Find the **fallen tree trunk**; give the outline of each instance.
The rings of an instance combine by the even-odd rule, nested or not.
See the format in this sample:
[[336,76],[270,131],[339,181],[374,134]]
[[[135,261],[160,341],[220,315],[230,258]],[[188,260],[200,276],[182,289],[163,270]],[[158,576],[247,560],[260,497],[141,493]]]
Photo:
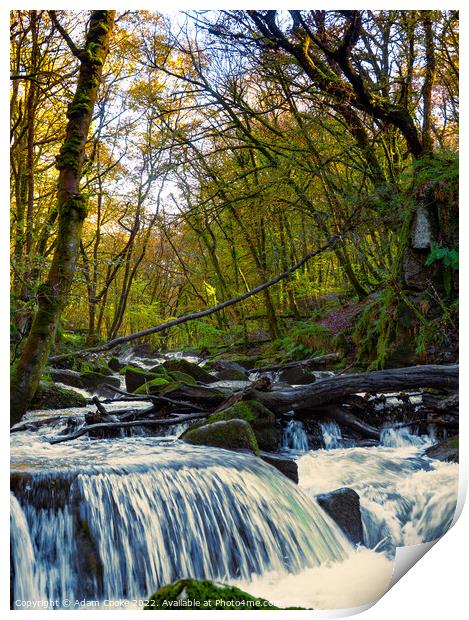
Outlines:
[[291,267],[287,271],[243,294],[207,309],[174,319],[154,327],[131,334],[113,339],[101,345],[81,351],[53,356],[49,357],[49,362],[57,362],[72,357],[81,356],[91,352],[101,352],[109,350],[120,344],[151,335],[171,328],[189,321],[205,317],[222,310],[225,308],[238,303],[265,290],[283,280],[288,278],[308,261],[312,258],[335,246],[351,229],[331,236],[325,244],[319,248],[312,251]]
[[317,357],[303,360],[290,362],[282,365],[272,365],[253,369],[253,371],[261,373],[264,372],[273,372],[280,371],[292,368],[302,367],[311,370],[323,367],[328,364],[336,362],[340,359],[340,355],[337,353],[331,353],[323,355]]
[[305,411],[311,413],[311,410],[333,402],[343,402],[347,396],[359,393],[385,393],[421,387],[428,387],[448,391],[452,391],[458,387],[458,365],[424,365],[413,367],[375,371],[364,373],[334,376],[308,385],[283,391],[264,392],[257,390],[247,390],[243,399],[253,399],[257,400],[276,413],[285,413],[292,410],[296,412]]
[[380,439],[380,431],[374,427],[366,423],[359,419],[344,408],[337,406],[330,406],[324,412],[329,417],[333,419],[338,423],[347,427],[365,437],[378,440]]

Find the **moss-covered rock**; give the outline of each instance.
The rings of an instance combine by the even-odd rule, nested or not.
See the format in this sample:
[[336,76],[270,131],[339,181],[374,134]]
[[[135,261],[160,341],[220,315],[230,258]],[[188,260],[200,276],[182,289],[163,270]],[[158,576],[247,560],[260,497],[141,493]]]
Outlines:
[[86,371],[81,373],[80,374],[84,388],[92,390],[106,384],[112,385],[116,387],[120,387],[120,382],[118,378],[93,371]]
[[55,385],[53,382],[41,382],[30,406],[31,409],[58,409],[74,407],[83,407],[87,405],[87,399],[82,395],[75,391]]
[[141,395],[147,394],[156,395],[160,393],[162,389],[171,384],[169,380],[161,376],[153,379],[144,383],[138,388],[133,393]]
[[233,586],[205,580],[201,581],[190,579],[184,579],[163,587],[149,597],[148,602],[144,608],[146,610],[177,610],[186,609],[219,610],[252,610],[279,609],[264,599],[255,597]]
[[116,356],[112,356],[108,361],[108,366],[111,371],[118,372],[123,368],[126,365],[119,361],[119,360]]
[[186,384],[187,385],[196,385],[197,381],[190,375],[186,373],[178,371],[174,371],[168,374],[169,377],[175,381],[178,381]]
[[217,381],[217,378],[210,374],[205,370],[199,366],[184,359],[169,359],[162,366],[168,373],[181,372],[191,376],[197,381],[203,383],[212,383]]
[[276,415],[258,401],[254,400],[241,401],[230,407],[219,412],[212,414],[208,419],[208,423],[238,419],[244,420],[250,424],[254,432],[260,449],[268,451],[273,451],[277,449],[281,438],[281,434],[280,429],[276,428]]
[[257,455],[259,453],[259,449],[254,431],[247,421],[239,419],[233,419],[226,421],[221,421],[190,428],[180,437],[186,442],[193,445],[206,445],[233,450],[247,450],[252,452]]
[[131,365],[127,365],[121,369],[120,374],[125,375],[125,380],[126,388],[127,392],[133,393],[139,388],[147,382],[150,382],[158,376],[156,373],[150,372],[146,370],[136,366]]
[[459,462],[459,436],[456,436],[437,443],[437,444],[428,448],[424,454],[428,457],[444,461],[455,462]]

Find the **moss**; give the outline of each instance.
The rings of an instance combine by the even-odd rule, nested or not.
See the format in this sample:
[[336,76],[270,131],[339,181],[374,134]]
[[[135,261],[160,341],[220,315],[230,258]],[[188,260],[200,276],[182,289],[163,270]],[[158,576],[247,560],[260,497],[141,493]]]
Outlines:
[[211,383],[217,381],[215,377],[211,375],[205,370],[199,366],[184,359],[172,359],[167,361],[162,365],[165,370],[170,373],[175,372],[181,372],[191,376],[194,379],[202,383]]
[[186,373],[178,371],[174,371],[170,373],[167,375],[175,381],[179,381],[184,383],[188,385],[196,385],[196,380],[190,375]]
[[236,587],[205,580],[201,581],[185,579],[163,587],[149,597],[148,602],[144,608],[146,610],[167,610],[190,609],[217,610],[250,610],[279,609],[264,599],[255,597],[243,591]]
[[213,414],[208,418],[208,422],[212,423],[224,420],[241,419],[249,423],[254,431],[260,449],[270,451],[277,450],[280,439],[280,432],[275,426],[276,419],[275,414],[259,402],[254,400],[248,400],[244,401],[240,401],[234,405],[224,410]]
[[121,369],[120,373],[125,375],[126,390],[129,392],[135,392],[139,388],[146,383],[156,379],[157,375],[153,373],[135,366],[127,365]]
[[31,404],[31,409],[59,409],[73,407],[83,407],[87,405],[87,399],[83,396],[75,391],[58,386],[51,382],[45,381],[46,382],[41,382]]
[[248,450],[257,455],[259,454],[259,448],[255,434],[249,423],[244,420],[238,419],[233,419],[226,421],[220,421],[203,425],[196,428],[192,427],[180,437],[188,443],[195,445],[206,445],[233,450]]
[[157,377],[153,379],[144,383],[132,393],[139,394],[156,394],[160,393],[162,386],[166,386],[170,385],[170,381],[163,377]]

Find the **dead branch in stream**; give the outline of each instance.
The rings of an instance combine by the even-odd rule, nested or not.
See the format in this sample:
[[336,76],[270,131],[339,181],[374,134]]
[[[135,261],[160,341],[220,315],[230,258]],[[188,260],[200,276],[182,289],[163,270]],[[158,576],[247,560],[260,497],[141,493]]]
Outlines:
[[330,237],[328,241],[321,247],[310,252],[286,271],[280,274],[274,278],[236,297],[204,310],[186,315],[166,322],[154,327],[125,336],[118,337],[96,347],[86,349],[81,351],[53,356],[49,357],[49,362],[57,362],[72,357],[80,356],[90,353],[107,351],[121,344],[167,330],[183,323],[205,317],[238,303],[269,288],[274,285],[288,278],[296,271],[302,267],[307,261],[331,248],[335,247],[352,228],[351,227],[345,231],[336,234]]
[[210,414],[190,414],[170,419],[166,418],[160,419],[147,419],[125,422],[107,422],[88,425],[81,428],[74,433],[68,435],[55,437],[48,440],[50,444],[56,444],[72,440],[90,432],[101,430],[128,428],[139,426],[167,426],[181,423],[187,421],[205,418]]

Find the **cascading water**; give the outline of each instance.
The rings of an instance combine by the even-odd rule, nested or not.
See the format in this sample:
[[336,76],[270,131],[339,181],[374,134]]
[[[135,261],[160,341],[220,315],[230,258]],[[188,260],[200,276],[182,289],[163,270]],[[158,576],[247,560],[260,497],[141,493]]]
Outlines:
[[307,452],[309,449],[308,438],[301,421],[292,419],[288,422],[283,431],[281,445],[283,449],[291,450],[299,452]]
[[366,547],[382,549],[392,558],[396,546],[415,544],[430,541],[443,535],[451,524],[457,502],[458,474],[458,464],[435,461],[422,456],[420,452],[422,446],[409,445],[405,447],[395,448],[384,447],[352,448],[339,450],[310,452],[298,460],[300,486],[312,496],[342,487],[351,487],[359,493]]
[[[24,474],[25,442],[12,451],[13,462],[12,537],[14,576],[14,598],[70,600],[84,596],[100,599],[144,598],[159,586],[183,577],[247,580],[267,572],[283,575],[347,559],[353,550],[337,527],[317,505],[274,469],[252,456],[211,449],[209,456],[205,449],[154,439],[135,437],[121,440],[75,441],[73,446],[47,446],[47,452],[30,444],[30,469]],[[43,472],[34,473],[34,465],[41,459]]]
[[390,426],[382,429],[380,435],[380,445],[387,447],[393,447],[398,448],[410,446],[423,447],[421,446],[429,445],[435,441],[434,437],[427,435],[420,435],[413,433],[411,427],[400,425],[396,427]]
[[342,436],[340,428],[336,422],[331,421],[329,422],[324,422],[320,423],[320,428],[325,449],[328,450],[335,449],[343,447]]

